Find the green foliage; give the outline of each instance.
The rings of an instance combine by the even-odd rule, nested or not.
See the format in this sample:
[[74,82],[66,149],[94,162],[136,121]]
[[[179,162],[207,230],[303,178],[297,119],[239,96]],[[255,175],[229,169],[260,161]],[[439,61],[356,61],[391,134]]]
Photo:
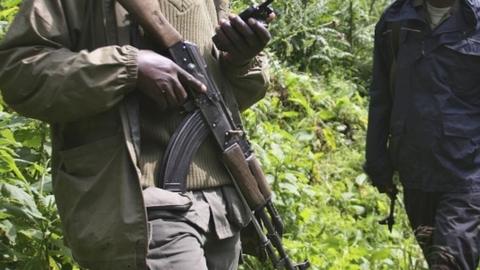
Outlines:
[[30,269],[34,270],[43,269],[72,269],[73,263],[68,249],[64,246],[60,223],[55,204],[54,198],[51,194],[51,178],[49,174],[49,153],[48,130],[45,124],[10,113],[2,107],[0,115],[0,175],[1,179],[0,186],[0,269]]
[[[22,117],[8,110],[0,99],[0,258],[0,269],[40,270],[45,269],[77,269],[69,251],[64,245],[60,222],[55,204],[54,198],[51,193],[52,187],[49,168],[50,160],[50,146],[48,138],[48,128],[46,124]],[[8,24],[16,13],[21,0],[0,0],[0,39],[4,35]]]
[[[358,92],[358,88],[355,83],[339,78],[335,73],[323,79],[292,71],[282,66],[274,65],[273,74],[273,88],[268,97],[244,114],[247,126],[257,154],[263,163],[265,171],[275,191],[275,201],[286,223],[285,243],[289,251],[298,262],[308,257],[314,269],[426,269],[421,254],[413,239],[405,216],[402,211],[397,211],[397,223],[394,228],[393,233],[389,233],[386,227],[377,223],[388,214],[389,200],[369,185],[367,178],[362,172],[364,135],[366,127],[366,100]],[[244,269],[264,269],[260,265],[249,259]]]
[[[353,79],[356,84],[367,85],[369,78],[371,63],[371,55],[373,41],[372,34],[375,22],[379,17],[385,6],[390,1],[386,0],[350,0],[346,1],[324,0],[291,0],[287,1],[274,1],[273,5],[279,18],[270,27],[273,38],[269,46],[279,60],[290,67],[294,67],[299,70],[322,75],[333,73],[341,74],[348,79]],[[248,1],[236,1],[235,10],[240,10]]]
[[6,31],[8,24],[13,18],[18,10],[18,6],[21,2],[23,0],[0,0],[0,39],[3,37]]
[[[425,269],[425,264],[413,239],[404,212],[397,208],[397,222],[392,233],[377,222],[388,214],[389,200],[371,187],[361,169],[365,131],[367,123],[365,91],[370,74],[373,26],[388,0],[351,0],[342,2],[334,0],[275,0],[274,6],[279,17],[271,26],[273,38],[269,48],[272,61],[272,86],[266,98],[244,114],[245,124],[255,149],[275,193],[274,200],[286,223],[285,245],[296,262],[308,258],[313,265],[311,269],[346,269],[350,270],[391,269]],[[73,261],[68,250],[63,244],[61,227],[51,191],[52,187],[49,171],[50,155],[48,130],[45,124],[23,118],[0,105],[0,269],[79,269]],[[3,35],[21,0],[0,0],[0,39]],[[269,269],[252,258],[248,258],[242,269]],[[234,10],[244,9],[247,1],[234,1]]]

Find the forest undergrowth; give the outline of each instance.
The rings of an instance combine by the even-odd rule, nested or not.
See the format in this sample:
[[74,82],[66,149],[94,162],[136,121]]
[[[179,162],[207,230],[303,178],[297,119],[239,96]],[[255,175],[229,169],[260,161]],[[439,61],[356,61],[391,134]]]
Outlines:
[[[273,37],[268,50],[270,58],[272,83],[266,98],[244,113],[244,123],[254,147],[275,193],[274,200],[286,224],[284,243],[295,261],[309,260],[312,265],[311,269],[352,270],[390,269],[409,270],[426,269],[421,253],[414,241],[401,202],[397,202],[396,223],[392,232],[378,222],[388,214],[389,199],[372,188],[361,168],[364,160],[364,145],[367,122],[368,88],[371,71],[371,56],[374,25],[388,2],[387,0],[276,0],[273,5],[279,18],[270,26]],[[79,269],[64,244],[51,186],[50,165],[50,146],[48,125],[16,115],[2,102],[0,115],[0,269],[36,270],[51,269]],[[0,40],[17,10],[21,0],[0,0]],[[270,269],[252,258],[248,258],[241,269]],[[238,0],[233,3],[233,10],[241,10],[251,3],[245,0]]]

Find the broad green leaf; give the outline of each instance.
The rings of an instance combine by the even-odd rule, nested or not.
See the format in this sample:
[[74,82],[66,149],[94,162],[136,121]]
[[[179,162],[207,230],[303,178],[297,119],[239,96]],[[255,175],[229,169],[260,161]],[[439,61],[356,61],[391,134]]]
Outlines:
[[0,189],[2,196],[6,197],[10,199],[12,203],[4,205],[5,208],[16,213],[24,213],[27,217],[35,219],[42,219],[43,217],[39,210],[38,210],[33,197],[29,194],[20,188],[16,186],[5,183],[0,185]]
[[28,238],[32,240],[42,240],[44,239],[44,235],[43,232],[37,229],[35,229],[31,228],[31,229],[22,230],[18,231],[18,233],[23,235]]
[[4,161],[8,166],[8,167],[18,178],[22,180],[26,180],[25,178],[17,166],[13,157],[7,150],[8,149],[2,148],[4,149],[0,149],[0,159]]
[[61,270],[55,260],[50,256],[49,257],[49,265],[51,270]]
[[14,225],[9,221],[7,220],[4,220],[0,221],[0,236],[3,234],[9,241],[11,245],[15,245],[16,244],[17,232]]
[[325,139],[325,141],[329,147],[330,149],[335,150],[337,147],[337,145],[335,137],[333,131],[328,127],[324,127],[322,130],[323,135]]

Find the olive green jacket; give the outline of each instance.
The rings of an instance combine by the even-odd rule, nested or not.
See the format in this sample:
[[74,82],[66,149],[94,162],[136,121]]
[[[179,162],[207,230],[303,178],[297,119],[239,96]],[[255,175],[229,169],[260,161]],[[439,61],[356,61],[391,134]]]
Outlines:
[[[138,120],[132,112],[130,93],[134,92],[137,78],[137,49],[129,45],[129,28],[124,19],[125,11],[112,0],[24,0],[23,4],[0,47],[0,87],[5,101],[20,114],[50,123],[52,130],[52,168],[54,192],[67,244],[71,247],[74,257],[82,266],[95,269],[145,269],[145,256],[148,244],[146,214],[139,181],[141,174],[138,165]],[[204,55],[217,81],[222,87],[227,103],[233,111],[246,108],[263,96],[267,82],[264,64],[260,60],[246,67],[237,68],[220,64],[212,53]],[[226,14],[226,3],[219,0],[214,0],[218,14]],[[178,6],[190,0],[159,0]],[[191,0],[197,5],[206,3],[200,0]]]

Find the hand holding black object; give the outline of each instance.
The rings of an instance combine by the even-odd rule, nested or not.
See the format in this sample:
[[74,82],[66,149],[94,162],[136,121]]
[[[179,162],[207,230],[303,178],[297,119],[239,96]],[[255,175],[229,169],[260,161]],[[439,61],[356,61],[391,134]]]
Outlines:
[[395,193],[397,189],[393,183],[392,179],[391,181],[387,183],[383,183],[379,184],[380,183],[375,184],[375,186],[380,193],[386,193],[387,195],[393,193],[394,191]]
[[[239,16],[230,15],[228,20],[220,20],[219,26],[216,29],[216,34],[213,38],[215,45],[223,52],[223,56],[226,61],[239,66],[246,64],[259,53],[263,50],[270,40],[271,36],[265,24],[255,19],[250,18],[246,21],[242,20]],[[268,16],[265,22],[269,23],[275,19],[275,15],[272,11]]]
[[162,108],[181,106],[187,100],[187,92],[184,88],[190,88],[195,91],[202,92],[206,92],[206,86],[172,61],[165,57],[152,51],[146,50],[139,50],[137,61],[138,65],[138,71],[137,88],[156,102]]
[[395,187],[397,186],[391,185],[393,186],[386,191],[384,192],[389,196],[390,200],[390,211],[389,216],[378,222],[383,225],[387,225],[390,232],[392,231],[394,223],[395,223],[394,213],[395,211],[395,205],[397,197],[398,189]]

